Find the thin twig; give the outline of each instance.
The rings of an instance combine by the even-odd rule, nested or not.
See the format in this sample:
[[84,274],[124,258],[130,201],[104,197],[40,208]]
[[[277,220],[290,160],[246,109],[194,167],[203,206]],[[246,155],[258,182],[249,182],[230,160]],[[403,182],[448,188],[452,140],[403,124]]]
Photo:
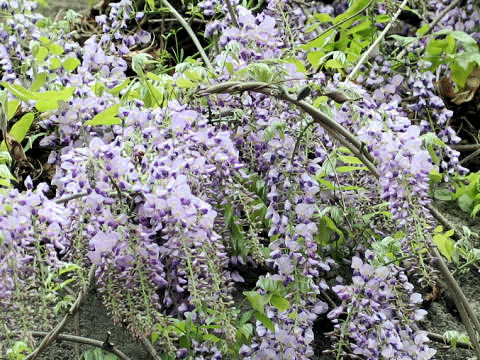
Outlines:
[[[65,334],[58,334],[56,338],[59,340],[72,342],[76,344],[83,344],[101,348],[117,356],[122,360],[130,360],[130,358],[121,351],[115,347],[111,347],[110,349],[105,349],[105,342],[93,339],[80,336]],[[47,332],[39,331],[32,331],[31,334],[35,337],[43,337],[49,334]]]
[[426,31],[423,35],[426,35],[430,33],[433,29],[447,13],[451,10],[463,0],[455,0],[448,5],[429,25],[427,30]]
[[237,28],[239,28],[239,25],[236,14],[233,8],[230,0],[225,0],[225,2],[227,5],[228,10],[232,20],[233,25]]
[[[73,200],[87,196],[91,193],[89,192],[85,191],[76,194],[66,195],[66,196],[56,200],[55,199],[55,203],[60,204],[66,203],[72,200]],[[115,196],[119,196],[119,194],[118,190],[116,191],[110,191],[106,194],[111,197]],[[124,194],[130,199],[129,195],[124,192],[120,193]]]
[[449,147],[455,150],[460,151],[473,151],[479,149],[480,149],[480,144],[466,144],[464,145],[449,145]]
[[459,164],[462,165],[464,165],[468,163],[472,160],[480,155],[480,149],[477,149],[472,153],[467,156],[461,160],[460,160]]
[[70,308],[68,313],[64,317],[43,339],[36,349],[25,358],[25,360],[31,360],[36,359],[39,354],[43,351],[55,340],[71,318],[78,310],[83,301],[88,294],[88,291],[92,282],[93,282],[95,271],[95,267],[96,266],[92,265],[89,271],[88,278],[86,282],[80,291],[75,301]]
[[[330,31],[340,26],[346,22],[354,18],[359,15],[369,7],[376,0],[370,0],[365,6],[358,11],[352,15],[329,27],[323,31],[318,35],[314,38],[310,40],[307,42],[311,42],[324,35]],[[302,45],[304,44],[300,44],[298,45]]]
[[451,229],[455,230],[453,237],[460,239],[460,235],[456,233],[459,232],[459,231],[456,226],[449,221],[434,205],[430,204],[426,206],[429,211],[437,220],[439,222],[443,225],[445,229]]
[[55,200],[55,203],[60,204],[66,203],[72,200],[87,196],[89,195],[89,192],[84,191],[76,194],[69,195],[59,199]]
[[476,358],[478,359],[480,355],[480,346],[477,340],[477,337],[464,306],[463,305],[463,304],[459,299],[455,298],[455,294],[453,294],[452,293],[454,302],[459,313],[468,335],[473,345],[476,354]]
[[211,72],[214,72],[214,69],[204,50],[199,41],[197,37],[190,26],[167,0],[162,0],[162,2],[180,23],[185,29],[191,38],[196,47],[200,54],[205,64]]
[[407,4],[409,0],[404,0],[396,12],[382,32],[374,42],[370,46],[368,49],[362,56],[354,68],[346,78],[347,81],[351,81],[354,77],[360,68],[373,51],[383,39]]
[[[79,316],[79,312],[76,312],[73,319],[74,325],[75,336],[80,336],[80,327]],[[78,359],[80,358],[80,354],[79,343],[77,342],[74,343],[74,348],[75,358]]]
[[152,357],[155,360],[161,360],[157,353],[152,344],[148,339],[147,337],[143,335],[141,338],[143,346]]

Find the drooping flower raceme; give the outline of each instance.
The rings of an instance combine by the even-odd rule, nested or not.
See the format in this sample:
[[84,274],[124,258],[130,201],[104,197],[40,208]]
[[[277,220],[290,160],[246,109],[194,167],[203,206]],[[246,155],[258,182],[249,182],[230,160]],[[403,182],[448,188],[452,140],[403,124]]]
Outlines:
[[[422,301],[421,295],[413,292],[413,286],[409,282],[402,269],[395,265],[375,266],[371,265],[368,259],[373,259],[373,252],[367,251],[365,261],[356,256],[352,258],[352,264],[353,276],[351,285],[337,285],[332,288],[342,302],[339,307],[329,312],[328,317],[335,324],[332,336],[339,337],[338,344],[348,344],[354,354],[370,359],[409,359],[422,360],[431,359],[435,354],[435,350],[427,346],[428,338],[424,331],[420,331],[416,323],[424,318],[426,311],[417,307]],[[342,313],[346,315],[346,320],[341,317]],[[341,349],[335,350],[343,354]]]

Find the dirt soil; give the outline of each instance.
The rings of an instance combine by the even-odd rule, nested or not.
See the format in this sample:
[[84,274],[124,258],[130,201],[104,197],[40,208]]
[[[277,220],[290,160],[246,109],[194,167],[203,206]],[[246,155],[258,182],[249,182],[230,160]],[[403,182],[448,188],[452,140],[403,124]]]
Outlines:
[[[107,332],[111,332],[110,340],[119,349],[133,360],[147,360],[151,359],[150,355],[145,351],[142,345],[134,341],[132,337],[123,329],[114,325],[101,301],[100,296],[93,292],[88,297],[78,313],[78,323],[72,322],[62,333],[75,334],[102,341],[106,340]],[[428,307],[428,315],[423,324],[424,329],[434,333],[441,334],[449,330],[465,331],[451,299],[447,294],[441,293],[437,300]],[[92,347],[81,345],[75,345],[69,342],[57,342],[46,350],[39,358],[45,360],[78,360],[77,356]],[[480,313],[480,277],[477,270],[473,270],[461,276],[458,280],[476,313]],[[442,202],[435,204],[450,221],[461,229],[462,224],[469,226],[471,230],[480,234],[480,222],[472,220],[468,215],[463,213],[454,203]],[[88,12],[88,0],[57,0],[51,2],[51,7],[47,8],[43,7],[39,10],[44,14],[53,18],[60,10],[71,9],[80,12]],[[475,355],[472,350],[456,348],[433,342],[430,345],[438,350],[436,360],[465,360]]]

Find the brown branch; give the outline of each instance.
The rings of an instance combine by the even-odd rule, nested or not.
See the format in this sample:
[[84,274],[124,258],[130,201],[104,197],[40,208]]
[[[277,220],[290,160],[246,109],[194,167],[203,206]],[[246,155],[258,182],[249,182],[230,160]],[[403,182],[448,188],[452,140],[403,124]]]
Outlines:
[[476,353],[476,357],[480,359],[480,345],[476,334],[473,328],[473,326],[480,335],[480,324],[476,315],[460,287],[449,270],[442,257],[442,256],[436,247],[430,247],[430,250],[439,270],[444,277],[463,322]]
[[382,32],[374,42],[370,46],[366,52],[364,52],[360,59],[357,63],[354,68],[349,74],[346,79],[347,81],[351,81],[354,77],[360,68],[366,60],[370,55],[371,53],[379,44],[384,38],[400,14],[407,4],[409,0],[404,0],[398,9]]
[[250,91],[259,92],[291,103],[298,106],[312,117],[315,121],[323,126],[331,136],[335,138],[343,145],[353,152],[378,179],[379,172],[373,164],[373,157],[367,151],[362,148],[362,143],[344,127],[318,109],[304,101],[299,101],[292,97],[282,88],[268,83],[260,82],[249,82],[231,81],[212,86],[202,90],[198,93],[201,97],[208,94],[221,93],[232,93],[246,91]]
[[96,266],[92,265],[89,271],[88,278],[84,285],[78,294],[75,301],[70,308],[68,313],[64,317],[43,339],[36,349],[25,358],[25,360],[31,360],[36,359],[39,354],[43,351],[57,338],[61,331],[67,324],[68,322],[78,310],[83,301],[88,294],[88,291],[92,282],[93,282],[95,271],[95,267]]
[[142,336],[141,338],[143,346],[152,357],[152,359],[157,360],[161,360],[152,344],[148,339],[146,336]]
[[213,67],[210,61],[198,39],[194,32],[190,26],[185,20],[167,0],[162,0],[163,5],[167,7],[167,8],[172,14],[180,23],[184,28],[187,32],[191,38],[204,62],[208,69],[213,73],[214,71]]
[[225,2],[227,5],[228,10],[232,20],[232,24],[237,28],[239,28],[239,25],[236,14],[230,0],[225,0]]
[[462,165],[464,165],[468,163],[474,159],[475,158],[480,156],[480,148],[479,148],[472,153],[467,156],[461,160],[460,161],[459,163]]
[[480,149],[480,144],[467,144],[463,145],[457,144],[459,145],[449,145],[449,147],[455,150],[462,151],[473,151],[479,149]]
[[[56,339],[64,341],[72,342],[76,344],[81,344],[90,345],[96,347],[101,348],[117,356],[122,360],[130,360],[130,358],[121,351],[113,346],[109,345],[108,349],[105,348],[105,342],[93,339],[80,336],[65,334],[58,334]],[[35,337],[43,337],[49,334],[47,332],[39,331],[32,331],[31,334]]]

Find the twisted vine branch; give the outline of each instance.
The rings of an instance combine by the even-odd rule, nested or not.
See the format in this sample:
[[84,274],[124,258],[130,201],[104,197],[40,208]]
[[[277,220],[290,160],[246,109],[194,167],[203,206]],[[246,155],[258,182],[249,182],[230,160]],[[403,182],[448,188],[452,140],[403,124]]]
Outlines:
[[[108,349],[105,349],[105,342],[85,337],[67,334],[58,334],[56,338],[59,340],[73,342],[75,343],[88,345],[104,349],[115,355],[122,360],[130,360],[130,358],[117,348],[113,346]],[[48,335],[48,332],[38,331],[31,331],[31,335],[35,337],[44,337]]]

